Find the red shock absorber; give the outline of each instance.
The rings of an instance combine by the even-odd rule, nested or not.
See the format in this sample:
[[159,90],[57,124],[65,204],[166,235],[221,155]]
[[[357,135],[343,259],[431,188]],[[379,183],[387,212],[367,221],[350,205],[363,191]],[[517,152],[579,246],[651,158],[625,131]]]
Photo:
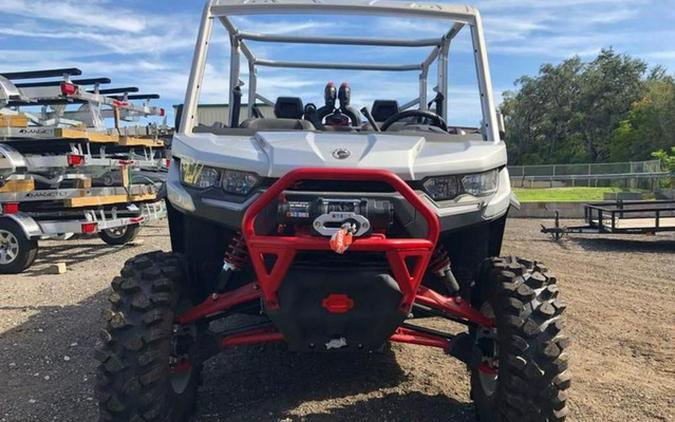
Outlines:
[[443,244],[439,242],[430,261],[429,268],[435,275],[441,279],[445,286],[451,294],[459,293],[460,287],[451,269],[451,262],[448,253]]
[[239,271],[245,266],[248,260],[248,251],[243,237],[240,232],[233,236],[225,253],[223,271]]
[[430,261],[429,267],[431,271],[438,275],[442,275],[449,266],[450,268],[450,259],[448,255],[447,251],[442,243],[439,243],[436,248],[432,257]]
[[239,271],[246,265],[249,257],[245,241],[241,233],[236,233],[232,238],[227,248],[224,256],[222,269],[217,278],[216,285],[216,289],[221,292],[225,291],[226,286],[228,283],[234,272]]

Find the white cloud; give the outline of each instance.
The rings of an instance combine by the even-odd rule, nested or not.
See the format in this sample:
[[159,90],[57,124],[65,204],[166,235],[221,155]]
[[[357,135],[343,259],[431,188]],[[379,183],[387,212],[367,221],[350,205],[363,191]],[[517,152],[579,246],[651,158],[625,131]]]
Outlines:
[[72,26],[105,28],[112,30],[137,33],[147,29],[147,20],[130,10],[122,8],[112,2],[94,1],[84,1],[63,0],[57,1],[35,0],[3,0],[2,7],[3,13],[22,16],[30,18],[48,20],[66,24]]
[[[126,55],[142,53],[146,54],[172,51],[194,47],[194,36],[188,37],[174,30],[163,34],[157,34],[141,35],[124,33],[116,34],[101,33],[84,31],[47,31],[25,30],[8,27],[0,28],[0,34],[18,37],[69,40],[77,40],[95,43],[104,48],[106,53],[113,53]],[[91,55],[91,51],[95,49],[83,49],[86,55]]]
[[241,16],[236,16],[231,19],[234,25],[239,29],[246,32],[284,34],[296,34],[300,33],[304,34],[317,32],[326,28],[324,23],[315,20],[295,21],[275,19],[274,21],[268,21]]
[[[155,15],[135,10],[134,2],[118,3],[112,0],[2,0],[0,23],[2,70],[7,71],[76,66],[82,68],[88,76],[112,76],[114,84],[137,84],[143,91],[160,93],[165,100],[175,103],[183,101],[200,14],[198,6],[190,15],[159,10]],[[604,47],[614,46],[621,51],[634,51],[639,57],[675,66],[675,52],[661,41],[675,38],[675,30],[663,29],[659,32],[645,24],[637,29],[636,23],[647,23],[652,6],[660,4],[654,0],[476,0],[484,18],[487,41],[492,63],[503,63],[505,57],[514,59],[558,60],[572,55],[591,56]],[[277,69],[260,69],[259,91],[270,98],[280,95],[297,95],[308,101],[320,102],[325,81],[344,75],[351,81],[357,106],[370,105],[375,98],[397,98],[403,102],[416,96],[417,76],[414,72],[401,75],[375,72],[305,71]],[[323,16],[298,19],[289,15],[279,19],[255,16],[233,18],[243,30],[262,33],[301,34],[404,38],[439,37],[450,29],[450,22],[410,19],[382,18],[369,19]],[[257,57],[313,60],[371,62],[419,62],[429,49],[387,49],[364,47],[343,48],[250,42]],[[229,57],[229,43],[222,25],[216,25],[201,101],[221,103],[227,101]],[[480,114],[476,90],[464,79],[450,90],[450,119],[465,124],[475,124]],[[453,54],[470,54],[470,37],[466,27],[453,45]],[[246,65],[242,62],[242,79],[246,81]],[[468,55],[459,57],[465,63]]]

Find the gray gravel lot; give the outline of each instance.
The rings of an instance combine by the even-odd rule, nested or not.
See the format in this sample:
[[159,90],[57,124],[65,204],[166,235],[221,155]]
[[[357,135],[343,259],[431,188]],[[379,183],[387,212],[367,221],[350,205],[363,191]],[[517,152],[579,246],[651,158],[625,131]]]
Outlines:
[[[675,349],[673,339],[675,323],[675,239],[674,235],[599,237],[578,235],[556,244],[538,232],[539,220],[509,220],[503,253],[539,258],[557,274],[568,306],[568,330],[572,338],[571,361],[574,378],[570,399],[573,421],[673,420],[675,413]],[[265,345],[229,350],[208,362],[198,405],[198,421],[330,421],[381,420],[394,421],[473,420],[466,373],[462,366],[437,350],[405,345],[393,345],[389,352],[358,357],[350,355],[302,355],[285,352],[282,345]],[[100,312],[107,304],[109,282],[127,258],[146,251],[170,248],[165,223],[145,227],[140,235],[143,245],[112,248],[96,238],[41,242],[41,251],[36,264],[21,276],[0,275],[0,421],[96,420],[97,412],[93,392],[95,362],[92,355],[101,323]],[[50,262],[67,262],[69,270],[65,275],[44,274]]]

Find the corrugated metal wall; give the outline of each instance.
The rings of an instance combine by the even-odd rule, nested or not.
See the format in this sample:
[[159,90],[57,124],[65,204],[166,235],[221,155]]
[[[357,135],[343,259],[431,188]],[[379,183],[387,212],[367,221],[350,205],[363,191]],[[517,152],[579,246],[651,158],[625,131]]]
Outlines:
[[[211,126],[218,122],[226,124],[228,119],[229,107],[227,104],[205,104],[197,106],[198,108],[195,125],[201,124],[207,126]],[[271,106],[258,104],[258,107],[266,118],[274,118],[274,112]],[[247,119],[248,113],[248,108],[246,104],[242,104],[240,116],[241,116],[240,121]],[[176,127],[178,127],[179,121],[179,117],[182,111],[182,105],[175,105],[174,109],[176,117]]]

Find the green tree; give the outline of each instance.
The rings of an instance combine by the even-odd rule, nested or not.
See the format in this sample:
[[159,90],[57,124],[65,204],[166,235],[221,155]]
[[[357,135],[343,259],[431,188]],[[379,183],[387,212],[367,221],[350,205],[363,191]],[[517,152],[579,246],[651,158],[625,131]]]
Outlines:
[[577,116],[578,129],[584,140],[588,157],[591,162],[604,162],[609,158],[609,147],[613,138],[614,131],[625,117],[634,102],[640,99],[644,91],[644,84],[643,77],[647,69],[646,63],[638,59],[631,58],[625,55],[620,55],[611,50],[602,50],[598,57],[586,66],[581,76],[581,88],[576,110]]
[[576,154],[574,146],[567,142],[575,136],[569,123],[573,119],[575,103],[579,93],[579,74],[583,66],[580,58],[576,57],[568,60],[557,66],[546,64],[541,67],[539,76],[534,78],[525,76],[515,82],[521,87],[517,93],[505,92],[502,110],[506,117],[508,140],[512,145],[510,152],[512,162],[543,163],[563,157],[568,159]]
[[630,111],[615,130],[610,148],[610,161],[618,161],[648,159],[650,151],[661,150],[666,150],[675,145],[675,82],[672,77],[665,74],[659,67],[646,81],[646,91],[643,97],[631,105]]
[[655,158],[661,161],[662,166],[665,171],[669,171],[671,174],[670,180],[665,181],[665,184],[662,180],[662,187],[671,187],[675,186],[673,182],[675,178],[675,146],[670,147],[670,153],[665,150],[659,150],[650,154]]
[[535,77],[524,76],[516,81],[518,91],[505,93],[502,111],[506,118],[510,163],[517,164],[604,162],[610,160],[629,160],[648,159],[650,151],[672,145],[675,134],[675,109],[673,81],[662,68],[656,68],[648,75],[646,62],[605,49],[592,61],[584,62],[576,56],[557,65],[543,64]]

